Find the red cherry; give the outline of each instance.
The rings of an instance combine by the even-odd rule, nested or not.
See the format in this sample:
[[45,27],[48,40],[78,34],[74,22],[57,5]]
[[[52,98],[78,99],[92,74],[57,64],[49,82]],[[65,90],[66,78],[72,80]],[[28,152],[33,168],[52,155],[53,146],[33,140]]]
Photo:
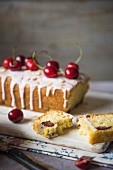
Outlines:
[[72,67],[78,70],[79,70],[79,68],[78,64],[71,62],[67,64],[66,68],[71,68]]
[[14,123],[20,122],[23,118],[23,112],[19,109],[15,109],[11,110],[8,114],[8,116],[9,120],[13,122]]
[[78,78],[79,72],[78,70],[72,67],[68,68],[66,68],[65,71],[65,76],[70,79],[74,79]]
[[58,71],[59,67],[59,63],[57,61],[51,60],[52,61],[48,61],[46,64],[46,66],[52,66],[56,68]]
[[84,156],[80,157],[80,158],[76,160],[75,165],[81,169],[85,169],[88,168],[88,167],[91,163],[92,162],[91,158],[90,158],[86,156]]
[[21,62],[17,61],[13,61],[9,63],[9,68],[13,71],[17,71],[21,70],[21,65],[22,67]]
[[32,59],[32,57],[29,57],[25,58],[25,66],[27,62],[29,59]]
[[44,73],[47,77],[52,78],[57,77],[58,73],[56,68],[52,66],[47,66],[46,68],[45,66]]
[[12,62],[13,62],[13,58],[9,57],[7,57],[3,62],[2,64],[5,69],[9,69],[9,63]]
[[17,55],[15,58],[15,60],[21,62],[22,65],[25,65],[25,57],[22,55]]
[[[30,57],[25,60],[25,65],[27,69],[33,71],[38,70],[38,66],[37,66],[32,58],[33,57]],[[38,64],[38,63],[37,62],[37,64]]]

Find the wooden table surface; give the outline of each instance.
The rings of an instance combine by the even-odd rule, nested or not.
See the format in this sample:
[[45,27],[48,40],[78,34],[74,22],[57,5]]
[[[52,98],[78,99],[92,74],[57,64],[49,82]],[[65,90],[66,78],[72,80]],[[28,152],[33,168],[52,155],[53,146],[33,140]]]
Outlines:
[[[26,151],[21,151],[23,152],[28,156],[29,156],[35,160],[39,160],[44,162],[45,163],[49,164],[47,165],[51,165],[58,170],[78,170],[78,169],[75,165],[75,161],[73,161],[65,159],[58,158],[46,155],[34,153]],[[0,170],[27,170],[27,168],[26,168],[12,159],[7,156],[7,154],[0,152]],[[90,88],[93,90],[99,90],[108,92],[113,93],[113,82],[111,81],[109,82],[91,82]],[[89,170],[108,170],[108,168],[100,167],[92,165],[89,168]]]

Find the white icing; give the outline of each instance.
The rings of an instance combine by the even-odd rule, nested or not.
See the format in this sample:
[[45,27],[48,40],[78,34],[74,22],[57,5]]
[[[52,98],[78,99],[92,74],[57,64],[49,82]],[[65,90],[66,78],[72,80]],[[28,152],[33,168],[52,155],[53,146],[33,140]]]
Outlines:
[[55,94],[55,90],[57,89],[53,88],[52,92],[53,96]]
[[41,87],[39,85],[38,89],[38,93],[39,101],[39,108],[43,107],[42,106],[41,97]]
[[66,92],[67,90],[66,89],[62,89],[64,94],[63,99],[64,97],[64,103],[63,107],[66,108],[66,102],[67,104],[66,96]]
[[73,115],[72,115],[68,113],[63,112],[64,116],[68,116],[72,119],[73,119]]
[[[43,87],[47,87],[46,90],[46,96],[49,96],[51,88],[52,90],[52,95],[54,95],[57,88],[58,89],[62,89],[62,90],[64,94],[63,96],[64,100],[64,108],[66,108],[67,103],[66,94],[67,90],[71,90],[78,82],[83,82],[85,81],[87,77],[83,74],[81,72],[78,78],[79,79],[69,79],[63,76],[59,76],[56,78],[48,78],[44,75],[43,70],[31,71],[27,70],[17,71],[12,71],[8,69],[8,70],[3,69],[3,67],[0,67],[1,86],[2,88],[2,97],[4,101],[5,99],[5,95],[4,84],[7,78],[7,77],[11,77],[12,81],[11,79],[10,91],[12,99],[12,106],[15,106],[15,100],[13,91],[16,84],[18,84],[20,93],[21,103],[23,109],[24,107],[24,89],[27,83],[30,87],[30,108],[32,111],[33,107],[33,97],[32,95],[34,90],[36,86],[38,86],[39,106],[40,109],[42,106],[41,94],[41,90]],[[61,81],[62,80],[64,81]]]
[[33,92],[35,87],[30,84],[29,83],[30,87],[30,104],[29,102],[30,106],[30,109],[33,110]]
[[48,88],[47,86],[46,95],[48,97],[51,89],[50,85]]
[[19,87],[21,101],[22,108],[24,108],[24,91],[23,84],[20,84],[20,89]]
[[93,130],[97,130],[93,125],[87,118],[86,116],[88,115],[83,115],[84,120],[86,121]]
[[2,99],[5,100],[5,94],[4,83],[2,82],[5,82],[5,77],[2,77],[2,81],[1,79],[2,83],[1,85],[2,87]]

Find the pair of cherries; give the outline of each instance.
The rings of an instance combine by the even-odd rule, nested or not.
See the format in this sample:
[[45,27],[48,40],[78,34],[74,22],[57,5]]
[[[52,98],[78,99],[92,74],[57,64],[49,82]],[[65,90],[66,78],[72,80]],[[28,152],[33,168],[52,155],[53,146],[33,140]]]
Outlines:
[[[50,78],[57,77],[59,72],[59,65],[57,61],[49,61],[46,65],[45,69],[44,70],[45,75]],[[69,79],[76,79],[79,75],[79,68],[78,64],[77,64],[73,62],[69,62],[71,63],[68,63],[64,72],[65,77],[67,77]]]
[[23,55],[18,55],[14,58],[16,59],[10,58],[12,57],[7,57],[3,62],[3,64],[2,64],[5,69],[9,69],[13,71],[18,71],[22,69],[22,66],[26,66],[26,69],[33,71],[38,69],[38,68],[34,62],[32,58],[32,57],[25,58]]
[[17,70],[16,71],[21,70],[21,68],[24,63],[24,56],[20,55],[18,56],[16,56],[15,61],[12,57],[8,57],[4,60],[2,64],[5,69],[11,69],[13,71]]

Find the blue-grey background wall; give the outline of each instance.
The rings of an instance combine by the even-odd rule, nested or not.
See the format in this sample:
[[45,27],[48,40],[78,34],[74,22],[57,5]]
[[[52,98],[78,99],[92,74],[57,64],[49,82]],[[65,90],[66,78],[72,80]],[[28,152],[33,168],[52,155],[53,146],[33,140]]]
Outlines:
[[92,80],[113,80],[113,0],[102,0],[98,1],[94,0],[68,1],[54,1],[44,0],[46,1],[31,0],[21,1],[14,0],[10,1],[0,1],[0,64],[6,56],[12,55],[12,48],[17,45],[16,54],[24,54],[25,56],[29,56],[33,50],[39,51],[43,49],[48,50],[53,58],[59,61],[61,66],[64,67],[70,61],[74,61],[79,54],[79,50],[74,47],[74,43],[79,43],[83,50],[83,57],[80,63],[80,70],[90,75]]

